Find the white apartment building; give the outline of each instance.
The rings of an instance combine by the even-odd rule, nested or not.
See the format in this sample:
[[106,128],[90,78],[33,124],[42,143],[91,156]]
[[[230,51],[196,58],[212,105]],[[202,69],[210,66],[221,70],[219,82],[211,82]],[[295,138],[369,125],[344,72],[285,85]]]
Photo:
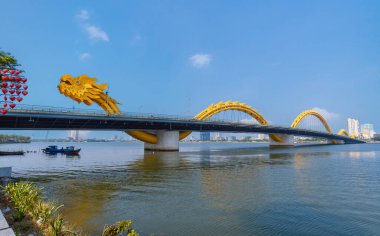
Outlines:
[[350,136],[353,135],[356,137],[359,137],[360,133],[360,125],[358,120],[357,119],[349,118],[347,120],[348,128],[348,132]]

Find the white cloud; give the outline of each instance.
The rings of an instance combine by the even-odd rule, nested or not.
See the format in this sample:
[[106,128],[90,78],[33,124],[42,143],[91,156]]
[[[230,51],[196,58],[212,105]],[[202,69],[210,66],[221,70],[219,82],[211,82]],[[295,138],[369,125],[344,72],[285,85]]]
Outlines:
[[192,65],[196,68],[202,68],[208,66],[210,64],[212,57],[211,59],[211,55],[207,54],[196,54],[192,56],[189,59]]
[[240,123],[247,124],[259,124],[258,121],[254,120],[256,119],[250,118],[248,119],[246,118],[241,120],[240,119]]
[[340,115],[336,113],[327,111],[328,110],[319,107],[315,107],[311,109],[314,110],[320,114],[327,120],[331,120],[339,118]]
[[89,12],[86,10],[82,10],[75,16],[79,19],[84,20],[88,20],[90,17]]
[[109,37],[107,33],[105,32],[100,28],[93,25],[85,25],[84,28],[87,33],[89,38],[93,40],[99,40],[109,42]]
[[85,61],[91,59],[92,57],[93,56],[89,53],[84,52],[86,53],[81,53],[79,57],[79,58],[81,61]]

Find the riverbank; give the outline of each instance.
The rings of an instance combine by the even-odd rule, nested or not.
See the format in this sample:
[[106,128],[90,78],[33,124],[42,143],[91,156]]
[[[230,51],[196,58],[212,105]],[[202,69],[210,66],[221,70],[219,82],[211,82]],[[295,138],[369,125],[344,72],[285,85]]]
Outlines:
[[[46,202],[42,195],[42,188],[27,182],[18,182],[15,178],[4,177],[0,179],[2,187],[0,193],[0,206],[1,210],[0,217],[0,235],[9,236],[19,235],[38,236],[75,236],[86,235],[79,229],[69,224],[63,218],[59,210],[63,205],[58,206],[51,202]],[[119,221],[112,225],[106,225],[103,230],[102,236],[114,236],[121,235],[136,236],[140,235],[132,228],[132,221],[128,220]]]
[[[15,234],[12,227],[8,222],[10,221],[9,217],[5,217],[5,215],[10,216],[11,214],[11,208],[7,205],[10,205],[6,202],[3,190],[0,190],[0,235],[14,236]],[[1,188],[5,187],[8,184],[15,181],[16,180],[8,177],[1,177],[0,180],[0,184]]]
[[13,135],[6,135],[0,134],[0,144],[5,144],[22,143],[29,143],[31,142],[31,138],[27,136]]
[[7,226],[7,230],[12,229],[17,235],[40,236],[44,235],[49,236],[58,236],[81,235],[79,230],[76,230],[67,224],[62,217],[59,210],[62,206],[57,206],[50,202],[46,202],[42,197],[42,189],[28,182],[20,182],[13,178],[1,178],[2,189],[0,193],[0,205],[4,216],[5,226]]

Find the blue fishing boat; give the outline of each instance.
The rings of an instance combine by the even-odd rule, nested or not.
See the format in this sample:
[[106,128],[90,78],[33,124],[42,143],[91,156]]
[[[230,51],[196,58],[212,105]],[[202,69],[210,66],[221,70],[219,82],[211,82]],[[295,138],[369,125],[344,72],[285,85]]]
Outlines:
[[49,146],[41,150],[44,151],[42,152],[49,154],[58,154],[58,153],[70,155],[79,155],[79,153],[81,149],[75,149],[75,147],[73,146],[69,146],[65,148],[59,148],[56,146]]

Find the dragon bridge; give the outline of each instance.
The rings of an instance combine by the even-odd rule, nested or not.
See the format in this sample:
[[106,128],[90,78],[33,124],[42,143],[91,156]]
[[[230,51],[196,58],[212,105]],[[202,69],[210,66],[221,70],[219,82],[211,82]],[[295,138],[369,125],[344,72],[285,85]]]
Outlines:
[[[58,86],[59,91],[66,96],[80,103],[82,102],[88,105],[95,103],[99,105],[108,115],[117,115],[122,113],[118,107],[119,102],[109,96],[105,90],[109,87],[105,84],[97,84],[97,78],[91,78],[85,74],[77,77],[73,77],[65,73],[60,79],[60,82]],[[250,116],[254,119],[261,125],[265,126],[269,125],[268,121],[256,110],[247,104],[236,101],[226,101],[211,105],[202,111],[193,118],[196,120],[206,120],[219,113],[226,111],[234,110],[242,112]],[[331,133],[331,129],[327,122],[321,114],[314,110],[306,110],[299,114],[290,126],[292,128],[297,128],[302,120],[309,116],[314,116],[321,122],[328,133]],[[153,133],[145,131],[125,131],[131,136],[146,143],[153,144],[157,144],[159,140],[157,135]],[[279,143],[283,142],[283,138],[279,135],[275,134],[269,134],[270,138],[274,141]],[[188,131],[183,131],[179,133],[179,141],[185,138],[192,133]],[[348,136],[348,133],[343,129],[337,134]]]

